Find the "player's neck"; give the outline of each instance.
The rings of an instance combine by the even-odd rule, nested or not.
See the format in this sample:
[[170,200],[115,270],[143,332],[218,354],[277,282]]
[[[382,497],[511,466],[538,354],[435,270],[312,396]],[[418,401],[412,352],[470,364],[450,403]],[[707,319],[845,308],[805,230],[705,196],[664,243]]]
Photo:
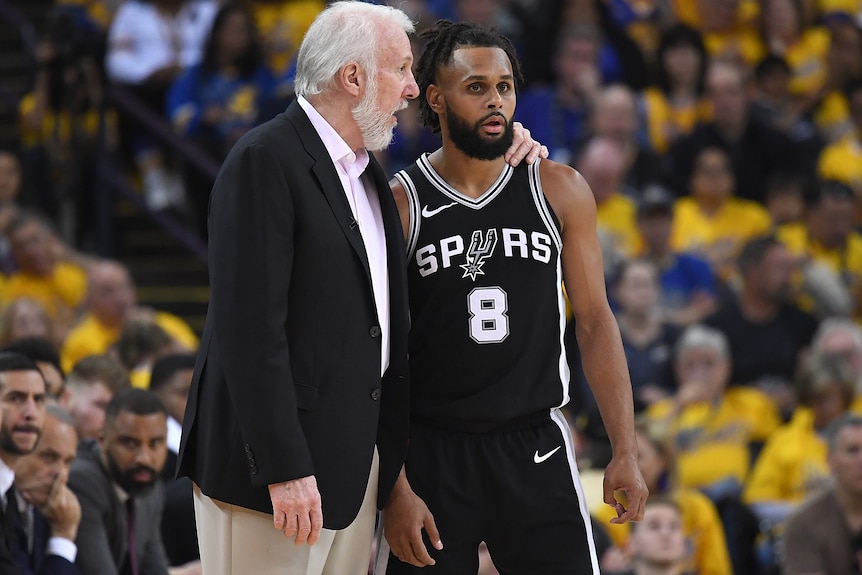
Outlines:
[[472,158],[460,151],[450,142],[444,141],[443,147],[434,152],[429,158],[434,169],[448,184],[469,197],[477,198],[487,191],[498,178],[506,163],[503,156],[489,161]]

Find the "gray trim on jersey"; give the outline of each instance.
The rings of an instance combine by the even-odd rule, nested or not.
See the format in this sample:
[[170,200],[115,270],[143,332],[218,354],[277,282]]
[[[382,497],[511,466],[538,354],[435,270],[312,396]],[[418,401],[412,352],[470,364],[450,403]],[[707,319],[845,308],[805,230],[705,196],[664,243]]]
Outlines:
[[412,258],[418,241],[421,223],[421,208],[416,187],[409,175],[403,170],[395,174],[395,178],[397,179],[404,189],[408,200],[409,212],[409,217],[408,232],[406,246],[406,252],[408,261]]
[[476,199],[464,194],[451,186],[435,171],[428,159],[429,154],[425,153],[417,160],[416,164],[431,184],[443,194],[463,206],[476,210],[480,209],[492,201],[506,186],[515,170],[507,163],[494,183]]
[[576,455],[573,443],[572,434],[564,415],[560,410],[555,408],[550,410],[550,415],[551,419],[560,429],[565,446],[567,461],[571,471],[572,479],[579,501],[579,507],[586,531],[587,537],[587,544],[590,551],[591,562],[594,575],[600,575],[597,552],[594,541],[591,519],[585,494],[581,482],[577,466]]

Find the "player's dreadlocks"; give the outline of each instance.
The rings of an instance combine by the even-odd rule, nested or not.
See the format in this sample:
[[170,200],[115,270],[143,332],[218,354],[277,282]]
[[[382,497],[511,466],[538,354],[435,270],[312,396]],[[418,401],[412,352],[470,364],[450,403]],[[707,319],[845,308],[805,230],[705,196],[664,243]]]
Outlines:
[[420,118],[424,125],[430,128],[435,134],[441,130],[438,116],[430,107],[425,96],[428,86],[434,83],[437,69],[450,62],[454,50],[465,47],[496,47],[502,49],[510,60],[515,81],[516,94],[522,78],[520,67],[512,42],[494,29],[467,22],[454,23],[447,20],[438,20],[433,27],[419,35],[420,40],[426,41],[425,49],[417,64],[416,78],[419,89]]

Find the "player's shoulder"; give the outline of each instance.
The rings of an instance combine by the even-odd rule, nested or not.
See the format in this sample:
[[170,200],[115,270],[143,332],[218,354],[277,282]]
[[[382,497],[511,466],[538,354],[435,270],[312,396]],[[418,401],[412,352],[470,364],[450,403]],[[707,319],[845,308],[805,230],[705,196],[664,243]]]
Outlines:
[[592,192],[583,176],[571,166],[550,160],[544,159],[539,163],[539,175],[543,192],[545,196],[557,212],[564,211],[568,208],[575,208],[582,209],[591,205],[593,210],[595,209],[595,202]]

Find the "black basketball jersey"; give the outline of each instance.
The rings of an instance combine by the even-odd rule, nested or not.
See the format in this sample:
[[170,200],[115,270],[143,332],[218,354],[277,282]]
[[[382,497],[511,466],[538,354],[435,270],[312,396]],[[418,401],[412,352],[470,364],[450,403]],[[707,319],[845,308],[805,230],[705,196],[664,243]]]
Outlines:
[[537,163],[512,168],[507,163],[495,183],[476,200],[448,185],[431,167],[427,154],[395,176],[407,192],[410,208],[410,225],[407,248],[411,328],[409,342],[412,412],[426,417],[452,420],[499,423],[567,403],[568,399],[569,371],[563,342],[566,304],[562,291],[561,240],[558,222],[542,192]]

